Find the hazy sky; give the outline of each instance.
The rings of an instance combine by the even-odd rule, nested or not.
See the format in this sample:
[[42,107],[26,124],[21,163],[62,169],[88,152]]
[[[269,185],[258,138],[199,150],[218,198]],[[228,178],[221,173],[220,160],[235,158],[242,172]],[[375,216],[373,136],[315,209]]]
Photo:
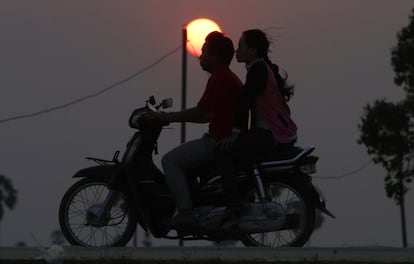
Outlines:
[[[40,1],[0,1],[0,119],[37,111],[65,103],[104,88],[138,71],[181,44],[181,28],[194,18],[207,17],[215,20],[236,44],[242,32],[247,29],[258,28],[266,30],[273,38],[271,59],[288,72],[290,79],[296,86],[296,94],[290,103],[293,115],[299,127],[299,145],[313,145],[317,147],[316,154],[320,156],[318,177],[314,181],[328,198],[328,207],[338,218],[334,220],[326,219],[321,229],[315,232],[311,239],[311,246],[401,246],[401,233],[399,209],[392,200],[387,198],[384,189],[384,171],[380,166],[370,165],[358,173],[336,180],[321,179],[353,171],[369,160],[365,147],[357,144],[358,126],[364,105],[382,97],[395,102],[403,97],[402,89],[395,86],[390,61],[390,50],[396,43],[396,33],[408,23],[408,17],[414,5],[414,0],[281,1],[277,0],[239,1],[212,0],[208,1],[166,0],[138,1],[104,1],[100,0]],[[155,67],[129,82],[101,96],[71,107],[33,118],[0,124],[0,173],[10,177],[19,192],[16,210],[6,212],[0,227],[0,245],[7,246],[23,241],[30,245],[36,245],[31,233],[44,245],[50,245],[51,230],[58,229],[58,208],[62,195],[74,181],[71,177],[77,170],[93,164],[83,159],[87,156],[110,158],[116,149],[123,151],[133,130],[128,127],[127,120],[132,110],[142,105],[151,94],[160,99],[173,96],[176,111],[180,106],[181,76],[181,53],[177,52]],[[196,105],[209,76],[200,69],[197,58],[188,57],[188,106]],[[163,131],[159,143],[160,157],[179,143],[179,125],[172,125],[176,129]],[[407,194],[408,243],[414,246],[414,189]],[[188,139],[197,138],[206,130],[206,126],[189,124]],[[245,74],[244,66],[234,61],[231,66],[243,81]]]

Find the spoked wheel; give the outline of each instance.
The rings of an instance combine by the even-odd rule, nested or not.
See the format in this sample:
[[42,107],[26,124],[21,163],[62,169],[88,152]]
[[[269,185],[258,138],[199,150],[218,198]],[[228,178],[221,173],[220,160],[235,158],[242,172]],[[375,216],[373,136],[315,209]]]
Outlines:
[[77,182],[69,188],[62,199],[59,210],[59,219],[61,230],[70,244],[91,247],[114,246],[123,246],[129,241],[135,230],[137,222],[137,218],[132,205],[131,199],[121,193],[117,193],[110,209],[104,212],[104,202],[108,195],[109,191],[104,180],[85,178]]
[[[264,183],[265,192],[269,202],[275,202],[282,206],[286,215],[286,222],[282,230],[260,233],[247,234],[243,235],[241,240],[246,246],[267,247],[298,247],[302,246],[306,243],[313,231],[315,215],[315,210],[311,201],[310,197],[306,197],[306,193],[301,192],[292,184],[287,182],[279,181],[278,182]],[[247,201],[252,202],[260,202],[256,189],[252,189],[247,197]]]

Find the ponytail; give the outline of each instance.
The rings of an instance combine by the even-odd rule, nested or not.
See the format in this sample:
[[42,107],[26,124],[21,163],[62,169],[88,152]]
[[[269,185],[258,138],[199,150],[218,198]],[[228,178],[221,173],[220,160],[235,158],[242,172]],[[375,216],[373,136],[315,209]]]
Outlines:
[[287,83],[288,75],[285,71],[285,78],[282,77],[279,72],[279,66],[276,64],[272,63],[267,54],[263,56],[263,60],[268,64],[272,71],[274,75],[280,91],[288,102],[293,95],[294,93],[294,86],[290,84]]
[[257,55],[263,59],[269,66],[273,72],[282,95],[286,98],[287,102],[293,96],[293,92],[294,86],[287,83],[287,74],[285,71],[285,79],[280,74],[278,65],[272,63],[269,58],[268,55],[270,42],[266,34],[262,31],[258,29],[253,29],[242,32],[248,47],[255,47],[257,51]]

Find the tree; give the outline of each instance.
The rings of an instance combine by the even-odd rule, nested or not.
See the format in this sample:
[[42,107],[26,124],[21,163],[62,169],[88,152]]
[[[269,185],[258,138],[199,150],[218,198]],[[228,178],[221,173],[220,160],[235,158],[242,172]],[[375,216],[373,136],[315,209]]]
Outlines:
[[398,43],[397,41],[397,46],[392,49],[392,56],[391,61],[395,74],[394,81],[398,86],[402,86],[407,93],[411,97],[414,93],[414,8],[409,18],[410,21],[408,26],[404,27],[397,35]]
[[17,201],[17,192],[14,188],[11,182],[6,176],[2,175],[0,175],[0,223],[2,219],[4,214],[4,207],[6,207],[10,209],[11,210],[14,208]]
[[6,176],[2,175],[0,175],[0,221],[2,220],[4,213],[4,207],[8,207],[11,211],[15,206],[17,201],[17,192],[13,186],[10,180]]
[[394,199],[396,203],[400,208],[402,230],[403,246],[407,247],[404,194],[409,190],[408,185],[412,180],[413,176],[412,171],[404,170],[404,157],[413,152],[414,148],[414,49],[414,8],[410,17],[410,24],[401,30],[397,35],[398,42],[396,47],[392,48],[392,54],[391,63],[395,72],[395,76],[394,81],[398,86],[402,86],[406,94],[406,98],[398,103],[388,102],[384,99],[375,101],[373,105],[368,104],[364,109],[364,114],[359,125],[359,129],[361,133],[358,143],[363,144],[367,147],[368,154],[372,156],[374,163],[382,165],[387,173],[385,177],[385,188],[388,197]]

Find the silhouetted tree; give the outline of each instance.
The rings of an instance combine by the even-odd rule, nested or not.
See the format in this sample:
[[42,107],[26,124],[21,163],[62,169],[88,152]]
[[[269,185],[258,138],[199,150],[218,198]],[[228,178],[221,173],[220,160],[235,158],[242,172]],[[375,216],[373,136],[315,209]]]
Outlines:
[[358,143],[363,144],[367,147],[368,154],[372,156],[374,163],[381,164],[387,172],[385,179],[385,188],[388,197],[394,199],[397,204],[400,208],[402,229],[403,247],[407,247],[404,194],[409,190],[408,185],[411,181],[413,176],[413,172],[404,170],[404,157],[414,151],[414,124],[413,120],[414,112],[414,17],[414,9],[413,9],[408,26],[403,28],[397,35],[398,42],[397,46],[392,49],[392,57],[391,61],[395,74],[394,82],[399,86],[402,86],[407,94],[405,99],[396,103],[388,102],[384,99],[375,101],[372,105],[368,104],[364,109],[364,114],[361,119],[359,127],[361,133]]
[[0,175],[0,223],[2,219],[4,214],[5,208],[6,207],[10,209],[11,210],[14,208],[17,201],[17,192],[14,188],[11,182],[6,176],[2,175]]
[[6,176],[2,175],[0,175],[0,221],[2,220],[4,213],[4,208],[6,207],[10,209],[11,210],[15,207],[17,200],[17,192],[13,186],[10,180]]
[[396,46],[392,50],[392,56],[391,60],[392,64],[395,74],[394,81],[398,86],[402,86],[409,96],[413,96],[414,92],[414,8],[409,17],[409,25],[405,27],[398,33],[397,37],[398,41]]
[[64,245],[65,243],[65,238],[62,232],[61,231],[56,229],[57,230],[53,230],[51,234],[51,240],[52,244],[57,245]]

